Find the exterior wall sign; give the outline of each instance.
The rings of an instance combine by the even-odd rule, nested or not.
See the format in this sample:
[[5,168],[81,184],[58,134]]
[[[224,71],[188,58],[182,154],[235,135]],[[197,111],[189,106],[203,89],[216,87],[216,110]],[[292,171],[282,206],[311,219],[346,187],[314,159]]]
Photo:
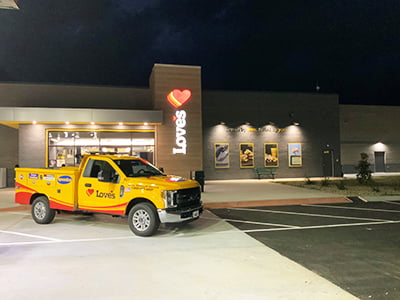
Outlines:
[[239,147],[240,155],[240,168],[254,168],[254,144],[252,143],[241,143]]
[[264,166],[267,167],[277,167],[279,166],[278,149],[278,144],[276,143],[264,143]]
[[301,167],[302,165],[302,152],[301,143],[288,143],[288,147],[289,163],[289,167]]
[[[173,148],[173,154],[186,154],[187,144],[186,134],[187,114],[185,110],[180,109],[175,111],[175,113],[172,117],[173,122],[175,122],[176,134],[176,139],[175,146],[177,146]],[[186,89],[185,90],[173,89],[167,96],[168,101],[174,108],[178,109],[188,101],[190,100],[192,94],[190,90]]]
[[215,151],[215,168],[229,168],[229,143],[215,143],[214,147]]

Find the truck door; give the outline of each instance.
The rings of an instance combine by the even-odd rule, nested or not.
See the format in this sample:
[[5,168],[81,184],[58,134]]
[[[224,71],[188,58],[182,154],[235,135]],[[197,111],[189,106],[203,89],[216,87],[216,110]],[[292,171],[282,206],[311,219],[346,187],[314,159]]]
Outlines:
[[89,159],[79,181],[78,196],[78,206],[79,210],[100,212],[119,215],[123,215],[125,211],[126,201],[124,201],[124,187],[121,183],[121,176],[120,171],[116,169],[107,161],[98,159]]

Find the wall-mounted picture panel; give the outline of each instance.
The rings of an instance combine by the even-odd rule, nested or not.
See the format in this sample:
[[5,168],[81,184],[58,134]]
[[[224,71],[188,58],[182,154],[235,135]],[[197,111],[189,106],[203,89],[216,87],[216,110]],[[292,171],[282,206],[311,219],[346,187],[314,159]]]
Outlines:
[[229,163],[230,159],[229,154],[229,143],[215,143],[214,147],[215,153],[215,168],[229,168]]
[[278,149],[278,144],[276,143],[265,143],[264,146],[264,159],[265,167],[277,167],[279,166]]
[[289,143],[288,146],[288,151],[289,167],[301,167],[302,165],[302,154],[301,143]]
[[252,143],[241,143],[239,147],[240,147],[240,168],[253,168],[254,166],[254,144]]

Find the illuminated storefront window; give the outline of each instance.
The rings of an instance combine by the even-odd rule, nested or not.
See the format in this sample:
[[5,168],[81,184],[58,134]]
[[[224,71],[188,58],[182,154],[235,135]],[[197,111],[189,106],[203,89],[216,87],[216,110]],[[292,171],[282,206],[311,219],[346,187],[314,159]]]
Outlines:
[[53,168],[58,168],[62,166],[78,166],[83,155],[98,152],[113,154],[130,155],[140,157],[154,163],[154,130],[138,131],[140,130],[126,130],[122,131],[114,130],[61,130],[47,130],[47,143],[48,147],[47,158],[48,167]]

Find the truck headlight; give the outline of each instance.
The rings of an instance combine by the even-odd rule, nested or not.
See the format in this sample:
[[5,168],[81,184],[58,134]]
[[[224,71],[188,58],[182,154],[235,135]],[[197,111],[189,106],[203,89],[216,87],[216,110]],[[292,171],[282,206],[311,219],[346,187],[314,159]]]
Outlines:
[[162,191],[162,197],[165,203],[165,206],[168,208],[172,208],[177,207],[177,203],[176,199],[177,191],[173,190],[175,191]]

